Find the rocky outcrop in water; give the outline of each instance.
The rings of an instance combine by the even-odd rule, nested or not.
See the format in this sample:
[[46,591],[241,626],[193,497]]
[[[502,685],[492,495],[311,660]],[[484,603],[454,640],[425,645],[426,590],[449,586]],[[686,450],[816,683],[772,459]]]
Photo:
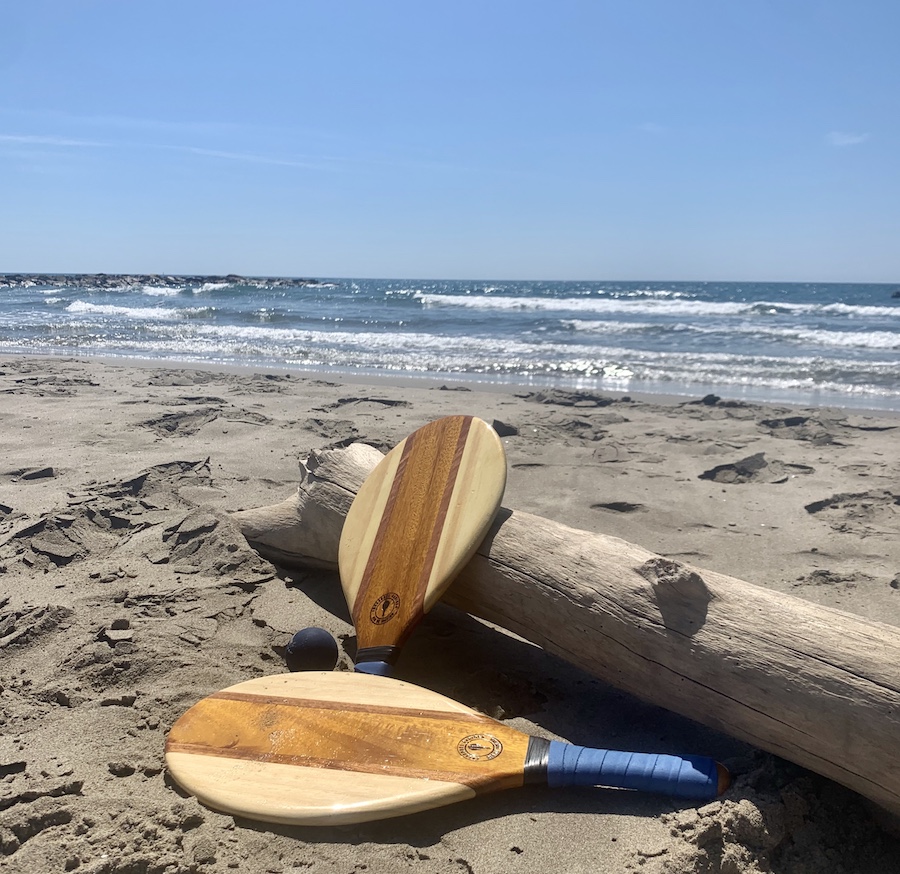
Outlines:
[[198,286],[208,283],[226,283],[230,285],[240,285],[274,287],[291,287],[319,285],[317,280],[302,278],[268,277],[244,277],[232,274],[222,276],[216,275],[113,274],[48,274],[10,273],[0,275],[0,288],[21,287],[59,287],[105,289],[119,289],[144,286],[178,288],[189,286]]

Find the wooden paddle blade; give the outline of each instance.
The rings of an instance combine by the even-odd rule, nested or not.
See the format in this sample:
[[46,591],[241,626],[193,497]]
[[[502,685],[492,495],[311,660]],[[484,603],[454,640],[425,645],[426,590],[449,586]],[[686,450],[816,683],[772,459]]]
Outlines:
[[363,483],[345,519],[339,549],[339,566],[343,588],[358,636],[358,663],[389,663],[419,620],[436,602],[483,541],[500,505],[506,481],[506,457],[498,434],[482,420],[467,415],[441,418],[417,430],[388,453]]
[[175,781],[205,804],[226,813],[266,821],[307,825],[349,823],[403,815],[473,797],[476,793],[522,785],[529,737],[436,693],[400,681],[351,673],[310,672],[255,678],[207,697],[186,712],[172,727],[166,745],[166,764]]
[[352,673],[308,672],[257,678],[213,694],[189,709],[172,727],[166,743],[166,763],[174,780],[209,806],[234,815],[274,822],[313,825],[347,823],[399,816],[469,798],[478,793],[536,783],[554,786],[591,785],[659,792],[695,799],[711,799],[727,788],[728,773],[711,759],[590,749],[529,736],[439,694],[400,681]]

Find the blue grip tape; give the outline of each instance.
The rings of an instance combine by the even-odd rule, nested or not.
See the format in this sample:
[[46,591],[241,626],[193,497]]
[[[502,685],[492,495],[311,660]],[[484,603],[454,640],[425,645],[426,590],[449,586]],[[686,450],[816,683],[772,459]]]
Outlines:
[[382,676],[389,676],[392,672],[392,667],[387,662],[381,661],[365,661],[355,665],[354,670],[357,672]]
[[712,800],[718,795],[718,770],[714,759],[699,756],[682,758],[677,756],[621,752],[583,747],[551,740],[548,755],[547,783],[550,787],[581,786],[603,786],[652,792],[686,798]]

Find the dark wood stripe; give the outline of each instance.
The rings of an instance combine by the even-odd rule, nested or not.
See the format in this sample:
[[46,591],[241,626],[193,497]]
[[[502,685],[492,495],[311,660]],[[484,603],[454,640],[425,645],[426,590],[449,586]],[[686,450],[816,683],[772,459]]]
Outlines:
[[363,609],[367,608],[369,597],[369,586],[374,573],[386,538],[391,525],[391,518],[397,502],[397,495],[402,485],[403,479],[409,458],[416,444],[418,432],[413,432],[406,440],[401,458],[391,484],[390,492],[381,518],[378,522],[378,529],[368,556],[366,566],[362,576],[357,595],[352,611],[352,618],[355,628],[360,629],[360,615]]
[[[353,760],[336,761],[331,759],[300,755],[260,754],[253,750],[237,748],[226,749],[209,747],[202,744],[170,742],[166,743],[165,752],[179,753],[291,766],[404,777],[466,785],[476,791],[485,791],[493,783],[509,784],[509,777],[495,772],[482,774],[443,771],[427,768],[417,768],[380,763],[370,763]],[[495,788],[504,788],[500,784]]]
[[[472,416],[452,416],[432,423],[418,430],[406,440],[381,518],[370,522],[378,526],[351,612],[361,648],[384,645],[401,646],[421,617],[424,592],[431,574],[446,515],[472,421]],[[389,592],[399,595],[398,612],[388,624],[372,624],[369,614],[373,600]]]
[[414,719],[431,719],[462,722],[481,723],[494,723],[489,717],[475,712],[434,711],[425,709],[384,705],[371,705],[337,701],[234,692],[226,689],[208,696],[208,698],[244,702],[261,706],[270,704],[296,707],[315,710],[330,710],[377,715],[396,716]]
[[417,599],[420,604],[424,599],[428,581],[432,571],[437,551],[443,536],[443,531],[450,502],[459,473],[460,466],[465,450],[472,422],[472,416],[466,416],[463,420],[457,441],[450,469],[446,478],[440,506],[433,530],[429,547],[417,586]]

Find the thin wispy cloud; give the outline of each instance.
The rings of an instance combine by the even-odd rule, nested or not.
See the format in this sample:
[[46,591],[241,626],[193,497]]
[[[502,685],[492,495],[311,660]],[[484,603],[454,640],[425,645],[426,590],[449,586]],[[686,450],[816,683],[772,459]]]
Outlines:
[[224,122],[175,121],[157,118],[115,115],[83,115],[55,110],[42,110],[10,112],[4,109],[0,110],[8,118],[19,117],[24,125],[74,129],[79,128],[102,130],[110,136],[115,136],[116,132],[138,130],[166,134],[222,134],[243,129],[244,125],[238,123]]
[[262,155],[247,153],[241,153],[194,147],[175,147],[169,147],[170,148],[201,156],[260,164],[296,167],[311,169],[320,169],[328,165],[324,163],[290,159],[285,159]]
[[868,133],[853,133],[837,131],[832,131],[826,135],[826,141],[831,145],[837,147],[846,147],[860,144],[866,142],[870,136]]
[[319,170],[324,169],[331,170],[348,169],[354,167],[400,167],[444,171],[462,171],[469,172],[472,168],[448,162],[415,158],[406,159],[374,156],[344,156],[330,155],[302,156],[290,158],[283,158],[257,153],[238,152],[190,146],[167,145],[151,147],[187,153],[210,158],[265,165],[270,165]]
[[[247,125],[242,123],[173,121],[147,117],[107,115],[78,115],[55,111],[20,111],[12,114],[0,108],[0,118],[11,115],[47,126],[85,130],[102,135],[105,141],[61,135],[0,135],[0,147],[18,145],[28,148],[41,145],[52,147],[105,147],[119,151],[146,150],[165,150],[217,160],[276,167],[336,171],[368,166],[401,166],[426,170],[469,172],[472,168],[427,157],[369,150],[364,156],[355,151],[358,141],[335,132],[304,127],[300,129],[275,125]],[[329,145],[324,154],[277,155],[255,150],[249,140],[266,141],[290,139],[295,142],[301,137],[306,141]],[[249,145],[249,151],[211,148],[204,145],[192,145],[190,141],[229,145],[241,141]],[[347,154],[337,154],[342,146],[347,146]]]
[[[381,155],[337,155],[333,154],[311,155],[307,154],[280,156],[254,151],[240,151],[183,144],[112,138],[107,142],[61,135],[15,134],[0,134],[0,146],[8,157],[10,148],[19,147],[19,158],[34,158],[40,153],[38,147],[44,147],[44,158],[51,157],[47,147],[66,148],[84,148],[91,147],[111,149],[119,153],[138,150],[169,151],[219,161],[225,161],[263,166],[285,167],[309,170],[346,171],[355,168],[374,166],[410,168],[429,171],[452,172],[473,172],[475,168],[437,159],[406,155],[392,156],[389,152]],[[158,132],[164,132],[165,124],[160,124]],[[514,175],[520,175],[517,171],[506,170]],[[136,127],[140,126],[140,120],[134,120]],[[149,121],[146,128],[153,127]]]
[[108,143],[89,140],[85,140],[56,136],[0,134],[0,143],[7,143],[19,145],[33,145],[67,147],[108,147]]
[[314,169],[320,169],[328,165],[325,161],[315,162],[309,160],[281,158],[259,154],[236,152],[188,146],[127,142],[112,143],[59,136],[11,134],[0,134],[0,146],[6,144],[12,146],[43,146],[77,148],[91,147],[129,149],[162,149],[182,152],[205,157],[250,163]]

